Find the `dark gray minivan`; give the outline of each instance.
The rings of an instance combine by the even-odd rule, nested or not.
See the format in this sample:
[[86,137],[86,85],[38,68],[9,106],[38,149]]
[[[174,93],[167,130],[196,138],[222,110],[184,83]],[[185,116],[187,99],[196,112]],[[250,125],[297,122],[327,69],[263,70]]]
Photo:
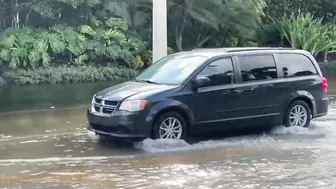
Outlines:
[[87,112],[89,125],[88,129],[100,136],[107,136],[117,138],[140,139],[148,138],[159,139],[185,139],[190,135],[202,135],[244,128],[278,125],[308,127],[312,119],[326,115],[328,111],[327,80],[323,75],[313,56],[307,51],[283,48],[222,48],[218,49],[200,49],[182,52],[166,56],[153,64],[132,81],[125,82],[96,93]]

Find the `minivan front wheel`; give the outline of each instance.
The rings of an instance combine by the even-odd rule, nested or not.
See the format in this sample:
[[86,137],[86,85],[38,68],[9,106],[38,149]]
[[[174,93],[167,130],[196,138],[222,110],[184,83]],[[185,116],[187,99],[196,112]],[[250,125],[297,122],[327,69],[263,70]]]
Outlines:
[[287,109],[285,117],[285,126],[290,127],[309,127],[311,119],[311,111],[307,103],[303,101],[297,100],[298,101],[294,101]]
[[155,121],[153,129],[153,138],[156,139],[185,139],[186,137],[186,122],[183,117],[179,114],[175,112],[167,112],[160,115],[156,121]]

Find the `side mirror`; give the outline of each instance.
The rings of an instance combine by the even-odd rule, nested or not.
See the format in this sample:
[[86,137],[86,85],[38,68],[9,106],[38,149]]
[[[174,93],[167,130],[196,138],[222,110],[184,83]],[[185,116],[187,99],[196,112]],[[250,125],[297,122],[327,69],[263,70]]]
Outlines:
[[210,85],[210,79],[207,77],[199,77],[195,79],[192,81],[192,84],[193,88],[198,88],[208,86]]

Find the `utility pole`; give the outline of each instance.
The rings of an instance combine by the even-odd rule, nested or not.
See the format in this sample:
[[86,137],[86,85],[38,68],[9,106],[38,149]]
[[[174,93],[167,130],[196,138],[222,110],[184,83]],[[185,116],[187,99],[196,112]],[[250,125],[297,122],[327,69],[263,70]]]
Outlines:
[[168,46],[167,37],[167,0],[153,0],[153,18],[152,39],[153,47],[152,45],[153,51],[152,49],[153,55],[153,62],[155,62],[160,59],[167,55],[167,44]]

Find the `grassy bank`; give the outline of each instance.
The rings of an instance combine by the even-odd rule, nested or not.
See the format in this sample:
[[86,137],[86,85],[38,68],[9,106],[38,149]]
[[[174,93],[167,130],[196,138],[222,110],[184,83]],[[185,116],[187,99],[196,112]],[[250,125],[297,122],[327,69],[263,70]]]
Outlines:
[[23,85],[32,84],[48,84],[69,83],[92,82],[98,81],[115,80],[126,80],[134,78],[137,75],[138,71],[131,69],[120,67],[99,67],[87,66],[73,67],[64,66],[60,67],[42,68],[32,70],[28,70],[6,71],[1,76],[6,84],[19,84]]

